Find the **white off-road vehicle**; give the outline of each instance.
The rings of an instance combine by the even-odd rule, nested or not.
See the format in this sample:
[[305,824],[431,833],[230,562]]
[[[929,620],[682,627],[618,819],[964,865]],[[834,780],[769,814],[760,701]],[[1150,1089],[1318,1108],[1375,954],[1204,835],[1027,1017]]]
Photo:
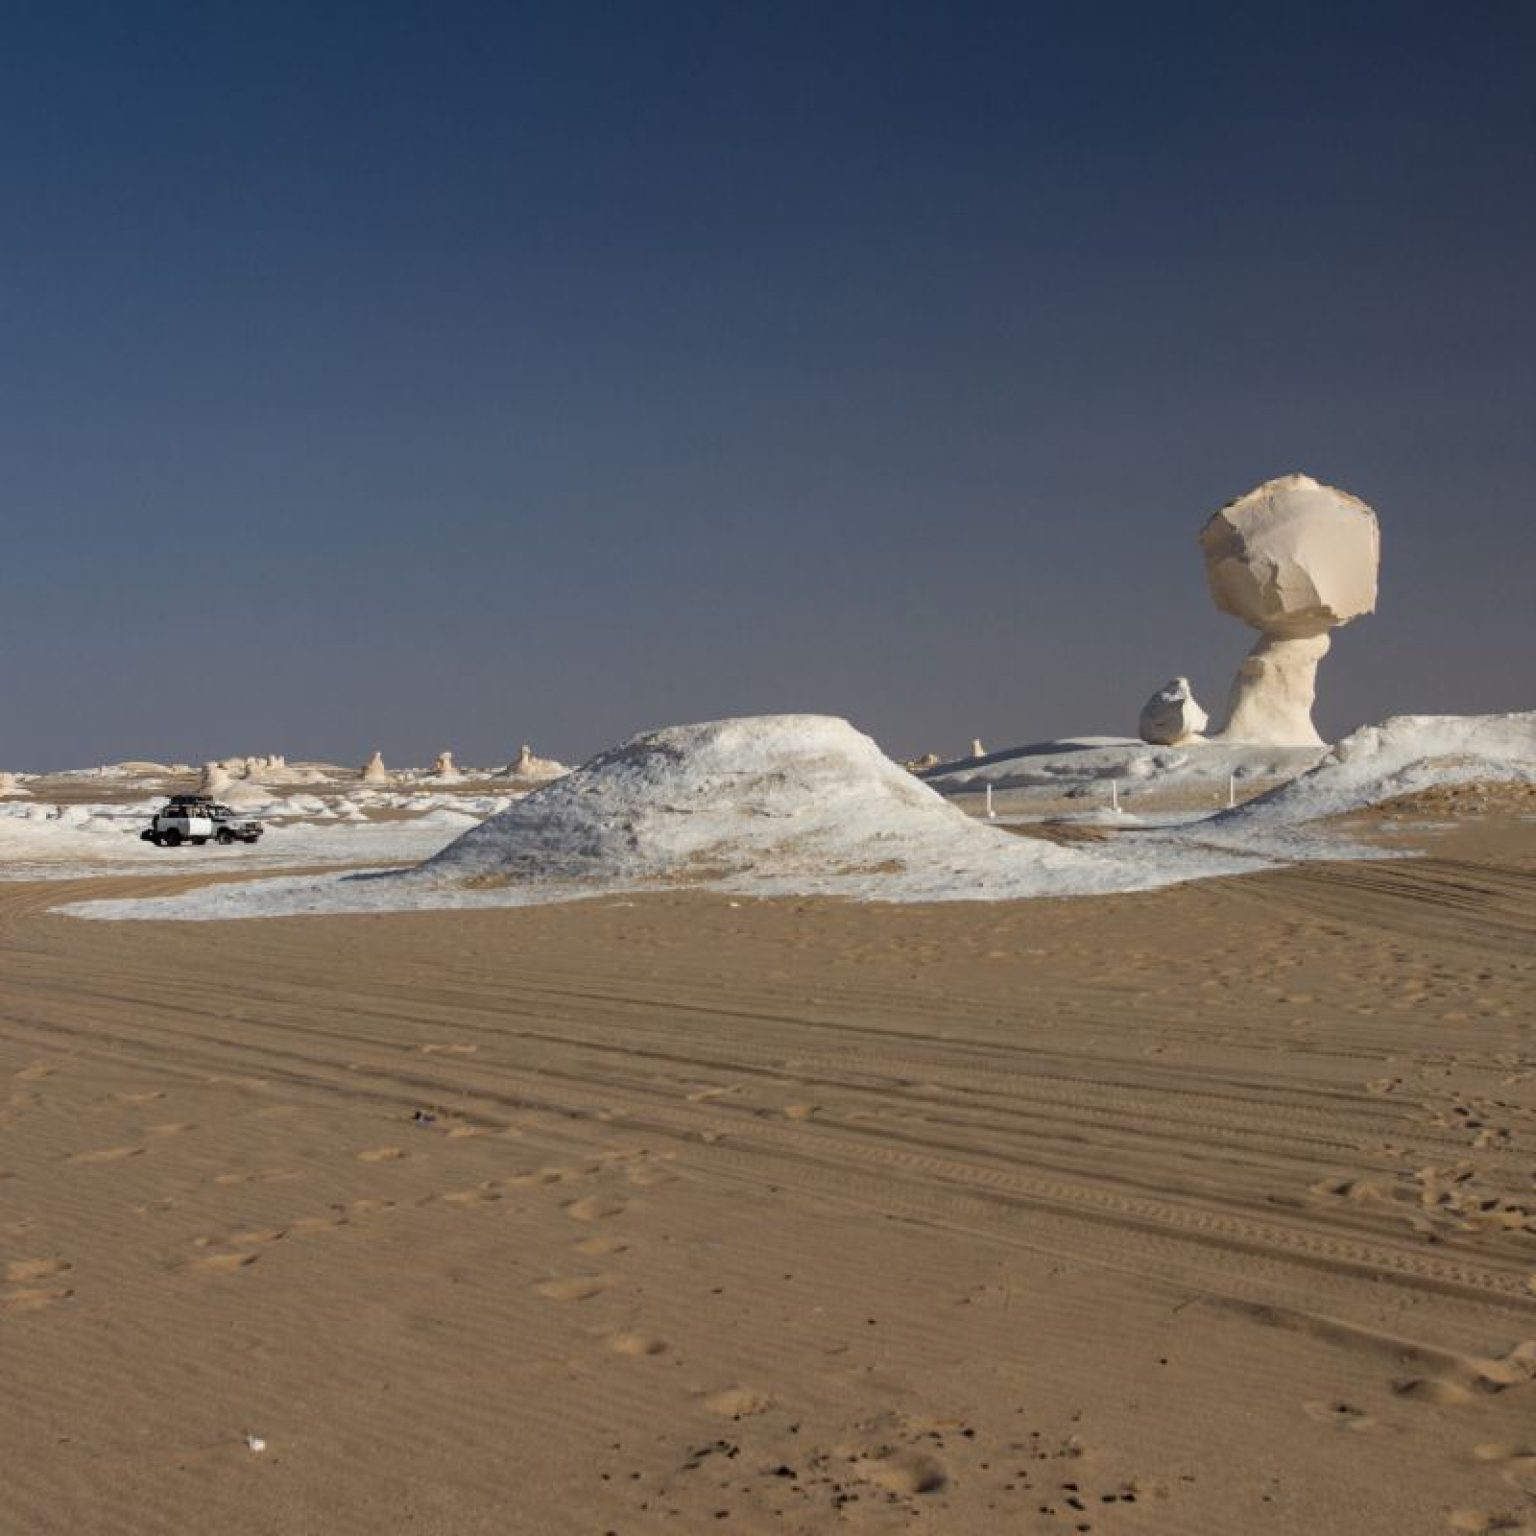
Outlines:
[[254,844],[260,837],[264,829],[261,822],[252,818],[241,818],[229,807],[200,794],[172,796],[163,808],[155,814],[149,828],[141,832],[141,839],[163,847],[175,847],[185,843],[204,845],[211,839],[220,844],[239,842]]

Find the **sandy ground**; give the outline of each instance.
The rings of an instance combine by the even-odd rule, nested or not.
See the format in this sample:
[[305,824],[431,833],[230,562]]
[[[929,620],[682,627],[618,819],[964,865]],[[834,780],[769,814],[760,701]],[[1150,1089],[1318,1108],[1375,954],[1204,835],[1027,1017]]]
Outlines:
[[169,876],[0,885],[0,1459],[0,1531],[8,1533],[581,1533],[693,1532],[1391,1533],[1536,1530],[1536,821],[1506,815],[1435,831],[1430,860],[1321,865],[1123,898],[887,909],[678,895],[526,910],[207,925],[82,923],[45,912],[70,896],[160,893],[189,883]]

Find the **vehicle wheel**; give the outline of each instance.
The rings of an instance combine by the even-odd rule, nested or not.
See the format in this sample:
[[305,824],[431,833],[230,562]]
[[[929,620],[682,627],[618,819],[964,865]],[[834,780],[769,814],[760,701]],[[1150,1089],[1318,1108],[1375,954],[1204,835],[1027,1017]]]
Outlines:
[[215,839],[218,844],[226,846],[232,844],[235,840],[234,835],[226,829],[220,829],[215,835]]
[[192,837],[190,840],[194,846],[204,846],[209,839],[205,836],[200,837]]
[[160,837],[161,846],[173,848],[179,846],[182,840],[181,833],[173,828],[162,833]]

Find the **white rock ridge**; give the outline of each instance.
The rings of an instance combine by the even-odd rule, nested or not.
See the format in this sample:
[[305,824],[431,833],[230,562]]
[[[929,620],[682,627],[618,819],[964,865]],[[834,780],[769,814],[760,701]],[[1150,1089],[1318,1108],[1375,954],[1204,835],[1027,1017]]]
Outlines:
[[1197,739],[1208,723],[1208,716],[1195,700],[1189,680],[1181,677],[1171,680],[1153,694],[1141,711],[1139,723],[1139,734],[1142,741],[1154,745],[1178,745]]
[[1359,499],[1298,473],[1269,481],[1214,513],[1200,533],[1210,591],[1218,607],[1260,631],[1262,637],[1241,665],[1229,695],[1226,719],[1216,738],[1258,744],[1310,746],[1324,745],[1311,719],[1318,663],[1330,646],[1329,630],[1375,610],[1379,561],[1379,528],[1374,511]]

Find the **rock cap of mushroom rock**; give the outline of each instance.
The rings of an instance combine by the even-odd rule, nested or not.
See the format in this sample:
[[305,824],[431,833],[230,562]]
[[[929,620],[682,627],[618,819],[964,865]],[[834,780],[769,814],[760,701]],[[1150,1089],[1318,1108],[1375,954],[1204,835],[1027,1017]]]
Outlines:
[[1199,533],[1210,591],[1219,609],[1268,634],[1285,638],[1314,636],[1375,610],[1380,538],[1375,512],[1358,498],[1299,473],[1272,479],[1219,509]]
[[1139,735],[1143,741],[1153,745],[1177,745],[1198,737],[1208,723],[1208,715],[1195,701],[1189,679],[1180,677],[1171,680],[1151,696],[1141,711],[1139,723]]

